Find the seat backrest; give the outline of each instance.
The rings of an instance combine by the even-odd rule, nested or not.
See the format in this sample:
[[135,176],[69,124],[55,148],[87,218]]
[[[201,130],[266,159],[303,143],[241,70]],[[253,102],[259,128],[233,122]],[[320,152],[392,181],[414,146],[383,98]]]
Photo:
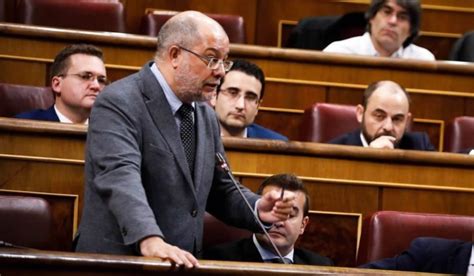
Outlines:
[[250,231],[230,226],[219,220],[210,214],[206,212],[204,219],[204,224],[203,247],[208,248],[218,244],[230,242],[249,237],[253,234]]
[[356,117],[356,106],[326,103],[317,103],[305,110],[302,122],[300,140],[303,141],[325,143],[330,140],[360,127],[360,125]]
[[92,0],[88,1],[84,0],[75,1],[53,0],[17,0],[17,14],[16,19],[18,23],[64,28],[100,31],[119,32],[125,32],[125,21],[123,4],[117,1],[102,1]]
[[54,96],[50,87],[42,87],[19,85],[0,83],[0,116],[5,117],[11,117],[20,113],[37,109],[46,109],[54,104]]
[[297,25],[292,31],[284,46],[291,48],[322,50],[328,45],[333,42],[360,35],[364,33],[366,26],[366,20],[363,12],[353,12],[338,16],[317,16],[304,18],[299,21]]
[[47,201],[41,198],[25,196],[0,195],[0,240],[14,245],[32,248],[48,250],[54,250],[53,224],[53,218],[51,214],[50,206]]
[[[235,15],[219,14],[205,14],[217,21],[223,28],[227,34],[231,43],[239,43],[243,44],[246,43],[246,36],[245,29],[244,20],[242,16]],[[145,35],[152,36],[156,37],[159,31],[165,22],[174,15],[178,13],[177,11],[147,9],[146,14],[143,16],[140,31],[140,33]]]
[[360,244],[357,261],[358,265],[385,258],[393,257],[407,249],[413,239],[424,236],[471,241],[474,230],[474,217],[466,216],[439,214],[416,213],[389,211],[379,211],[365,218],[363,224]]
[[453,46],[450,53],[450,60],[460,61],[473,62],[474,62],[474,31],[473,31],[465,33],[461,38],[459,38]]
[[470,148],[474,148],[474,117],[465,116],[457,117],[446,125],[444,137],[444,152],[460,152],[466,150]]

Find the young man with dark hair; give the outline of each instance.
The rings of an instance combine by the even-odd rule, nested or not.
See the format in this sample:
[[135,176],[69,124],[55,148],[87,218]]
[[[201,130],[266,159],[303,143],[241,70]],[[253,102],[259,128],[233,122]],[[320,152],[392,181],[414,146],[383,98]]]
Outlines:
[[87,124],[91,109],[97,96],[108,83],[105,66],[103,60],[103,54],[101,50],[93,45],[81,44],[74,44],[66,47],[57,54],[51,67],[51,88],[55,97],[55,104],[46,110],[36,110],[19,114],[15,116],[17,118],[52,121],[67,123],[72,123]]
[[[295,248],[295,244],[297,240],[304,232],[309,220],[309,198],[308,193],[302,181],[296,176],[292,174],[278,174],[269,177],[263,181],[257,192],[262,195],[274,191],[281,193],[282,188],[286,191],[293,191],[296,196],[296,203],[288,220],[276,223],[268,230],[269,236],[287,262],[288,263],[312,265],[333,265],[332,260],[305,249]],[[255,233],[251,238],[243,239],[238,241],[216,246],[206,251],[205,256],[206,259],[250,262],[282,262],[274,251],[270,241],[263,233]]]
[[435,60],[434,55],[427,49],[412,44],[419,32],[421,16],[421,8],[418,0],[372,0],[370,7],[366,13],[367,25],[367,32],[361,36],[354,37],[340,41],[333,42],[322,51],[328,52],[352,54],[374,56],[431,60]]
[[271,139],[287,141],[288,138],[274,131],[254,123],[260,105],[263,99],[264,93],[265,79],[263,71],[257,65],[245,60],[234,60],[233,65],[230,70],[226,74],[217,89],[217,93],[215,98],[210,101],[214,107],[221,126],[221,132],[222,136],[227,136],[249,138]]

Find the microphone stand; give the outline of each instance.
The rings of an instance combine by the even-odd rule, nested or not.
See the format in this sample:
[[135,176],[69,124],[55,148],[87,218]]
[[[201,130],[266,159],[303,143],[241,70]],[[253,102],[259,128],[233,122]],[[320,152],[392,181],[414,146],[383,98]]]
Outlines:
[[282,255],[278,249],[265,228],[265,227],[255,213],[253,207],[252,207],[243,193],[239,185],[233,176],[233,175],[228,166],[226,161],[222,155],[219,151],[216,155],[219,167],[225,171],[233,184],[234,184],[247,206],[250,210],[254,217],[254,218],[267,238],[270,242],[272,246],[274,251],[278,256],[282,262],[284,264],[288,264],[288,263]]

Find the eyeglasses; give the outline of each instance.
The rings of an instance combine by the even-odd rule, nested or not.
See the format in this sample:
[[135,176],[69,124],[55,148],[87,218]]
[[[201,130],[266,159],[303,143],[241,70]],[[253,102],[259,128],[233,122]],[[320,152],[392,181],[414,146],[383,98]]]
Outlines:
[[221,60],[215,57],[209,57],[201,55],[195,52],[180,46],[177,46],[181,49],[194,55],[198,57],[206,63],[208,68],[212,70],[216,70],[218,69],[220,64],[222,64],[224,69],[226,72],[230,70],[234,62],[226,60]]
[[243,97],[246,104],[251,105],[257,105],[259,102],[259,96],[253,93],[241,93],[241,90],[232,87],[230,88],[224,89],[220,89],[219,93],[221,93],[227,96],[230,100],[235,101]]
[[80,79],[85,82],[88,81],[92,82],[93,81],[96,79],[100,86],[104,87],[105,86],[109,84],[111,82],[104,76],[100,75],[96,75],[90,72],[80,72],[82,73],[68,74],[63,74],[57,75],[61,77],[74,76],[78,77]]

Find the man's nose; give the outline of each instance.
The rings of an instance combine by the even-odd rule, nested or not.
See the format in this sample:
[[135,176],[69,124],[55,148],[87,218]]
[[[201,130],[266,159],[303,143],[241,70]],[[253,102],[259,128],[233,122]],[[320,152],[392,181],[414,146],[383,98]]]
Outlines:
[[217,68],[213,70],[213,75],[217,78],[222,79],[225,75],[226,72],[224,68],[224,64],[221,62],[220,62],[218,67]]
[[397,16],[397,14],[395,13],[391,13],[393,14],[390,14],[388,18],[388,22],[392,24],[396,24],[398,19]]
[[236,108],[240,109],[244,109],[245,105],[245,97],[242,95],[238,95],[237,97],[236,104]]
[[393,129],[393,123],[392,119],[388,117],[384,122],[383,129],[386,131],[392,131]]

